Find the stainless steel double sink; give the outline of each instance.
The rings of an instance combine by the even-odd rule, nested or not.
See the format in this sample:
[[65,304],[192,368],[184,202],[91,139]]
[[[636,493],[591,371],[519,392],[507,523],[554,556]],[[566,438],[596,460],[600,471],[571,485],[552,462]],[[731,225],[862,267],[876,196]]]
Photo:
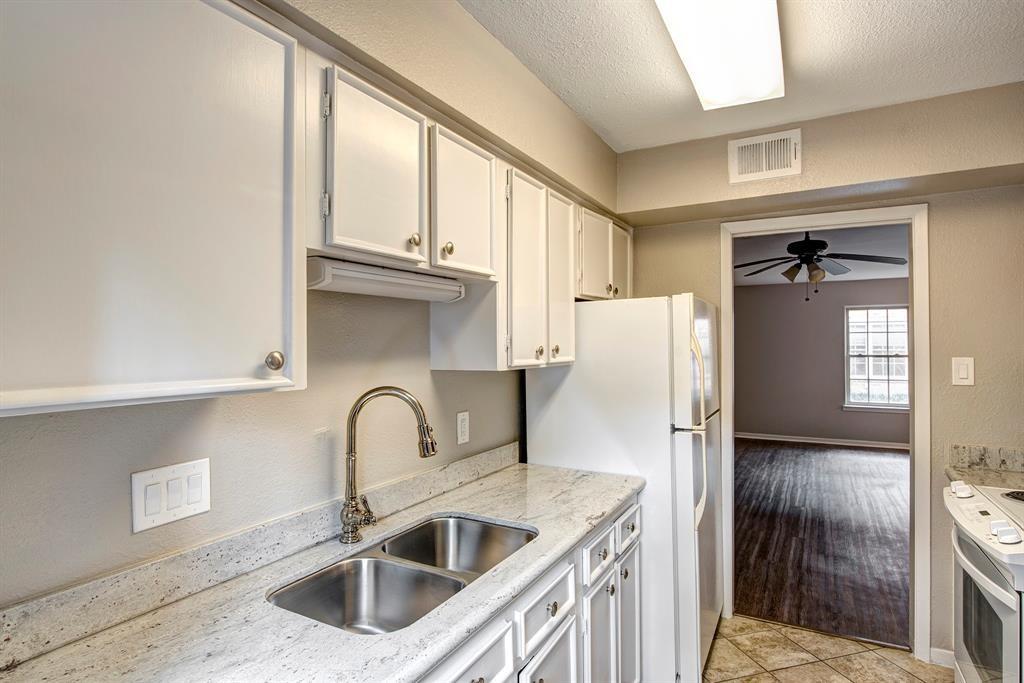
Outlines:
[[329,625],[360,634],[378,634],[392,632],[410,625],[440,605],[478,577],[537,537],[536,531],[504,524],[453,516],[430,519],[387,539],[370,549],[326,567],[272,592],[267,598],[274,605]]

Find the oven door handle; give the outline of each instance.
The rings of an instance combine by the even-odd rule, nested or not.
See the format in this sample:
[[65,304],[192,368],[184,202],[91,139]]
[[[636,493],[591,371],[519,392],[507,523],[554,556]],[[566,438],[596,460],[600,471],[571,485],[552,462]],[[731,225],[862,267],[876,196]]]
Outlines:
[[1017,610],[1017,594],[1009,592],[999,586],[972,564],[961,549],[955,526],[951,533],[951,537],[954,554],[958,563],[982,589],[996,598],[1012,610]]

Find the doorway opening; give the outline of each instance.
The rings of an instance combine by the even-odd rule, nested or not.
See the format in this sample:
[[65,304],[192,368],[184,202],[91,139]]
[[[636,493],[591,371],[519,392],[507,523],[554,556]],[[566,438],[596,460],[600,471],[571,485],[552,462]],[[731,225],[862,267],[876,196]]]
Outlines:
[[922,205],[724,223],[722,227],[722,304],[723,474],[726,540],[726,611],[858,639],[911,648],[919,659],[929,660],[927,506],[928,471],[927,210]]

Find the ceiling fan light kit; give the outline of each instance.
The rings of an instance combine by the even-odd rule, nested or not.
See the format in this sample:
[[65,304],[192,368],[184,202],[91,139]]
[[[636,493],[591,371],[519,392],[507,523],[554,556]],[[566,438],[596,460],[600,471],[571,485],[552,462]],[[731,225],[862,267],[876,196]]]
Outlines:
[[814,292],[818,293],[818,286],[828,275],[839,276],[852,272],[850,268],[838,262],[838,260],[870,262],[894,265],[907,265],[907,259],[899,257],[842,253],[825,253],[828,248],[828,241],[811,239],[809,231],[805,231],[803,239],[788,244],[786,250],[791,255],[759,260],[735,265],[734,270],[757,265],[764,266],[743,275],[749,277],[788,264],[792,264],[779,273],[791,282],[795,282],[803,267],[807,266],[807,279],[805,283],[805,301],[810,301],[807,284],[815,284]]

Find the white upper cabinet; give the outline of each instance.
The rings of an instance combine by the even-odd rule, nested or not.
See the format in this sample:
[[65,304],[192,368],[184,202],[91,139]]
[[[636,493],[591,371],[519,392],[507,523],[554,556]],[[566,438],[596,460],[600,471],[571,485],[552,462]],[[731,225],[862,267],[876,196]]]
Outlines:
[[298,212],[304,160],[300,117],[304,80],[298,77],[301,57],[294,39],[227,2],[114,3],[85,0],[69,3],[7,3],[0,22],[0,153],[5,169],[0,186],[0,416],[305,386],[305,258]]
[[440,126],[435,124],[431,129],[432,166],[431,183],[432,237],[431,262],[434,266],[472,275],[488,277],[495,275],[494,250],[495,228],[495,156]]
[[328,100],[322,104],[328,109],[327,124],[326,194],[320,207],[325,219],[326,245],[368,256],[371,261],[390,260],[408,264],[425,264],[428,259],[428,205],[427,121],[425,117],[345,70],[331,65],[327,73]]
[[514,168],[509,173],[510,198],[509,203],[509,253],[510,367],[529,367],[543,364],[547,359],[547,236],[546,232],[547,210],[547,193],[544,185]]
[[611,254],[612,268],[612,298],[628,298],[631,294],[632,237],[627,229],[617,225],[613,225],[612,232],[612,250]]
[[572,201],[549,189],[547,196],[547,271],[548,293],[548,333],[549,363],[568,363],[574,360],[575,337],[574,312],[575,277],[574,273],[575,207]]
[[579,253],[579,286],[578,295],[583,298],[602,299],[611,298],[613,289],[612,278],[612,264],[611,257],[613,224],[611,220],[586,209],[582,209],[581,214]]

